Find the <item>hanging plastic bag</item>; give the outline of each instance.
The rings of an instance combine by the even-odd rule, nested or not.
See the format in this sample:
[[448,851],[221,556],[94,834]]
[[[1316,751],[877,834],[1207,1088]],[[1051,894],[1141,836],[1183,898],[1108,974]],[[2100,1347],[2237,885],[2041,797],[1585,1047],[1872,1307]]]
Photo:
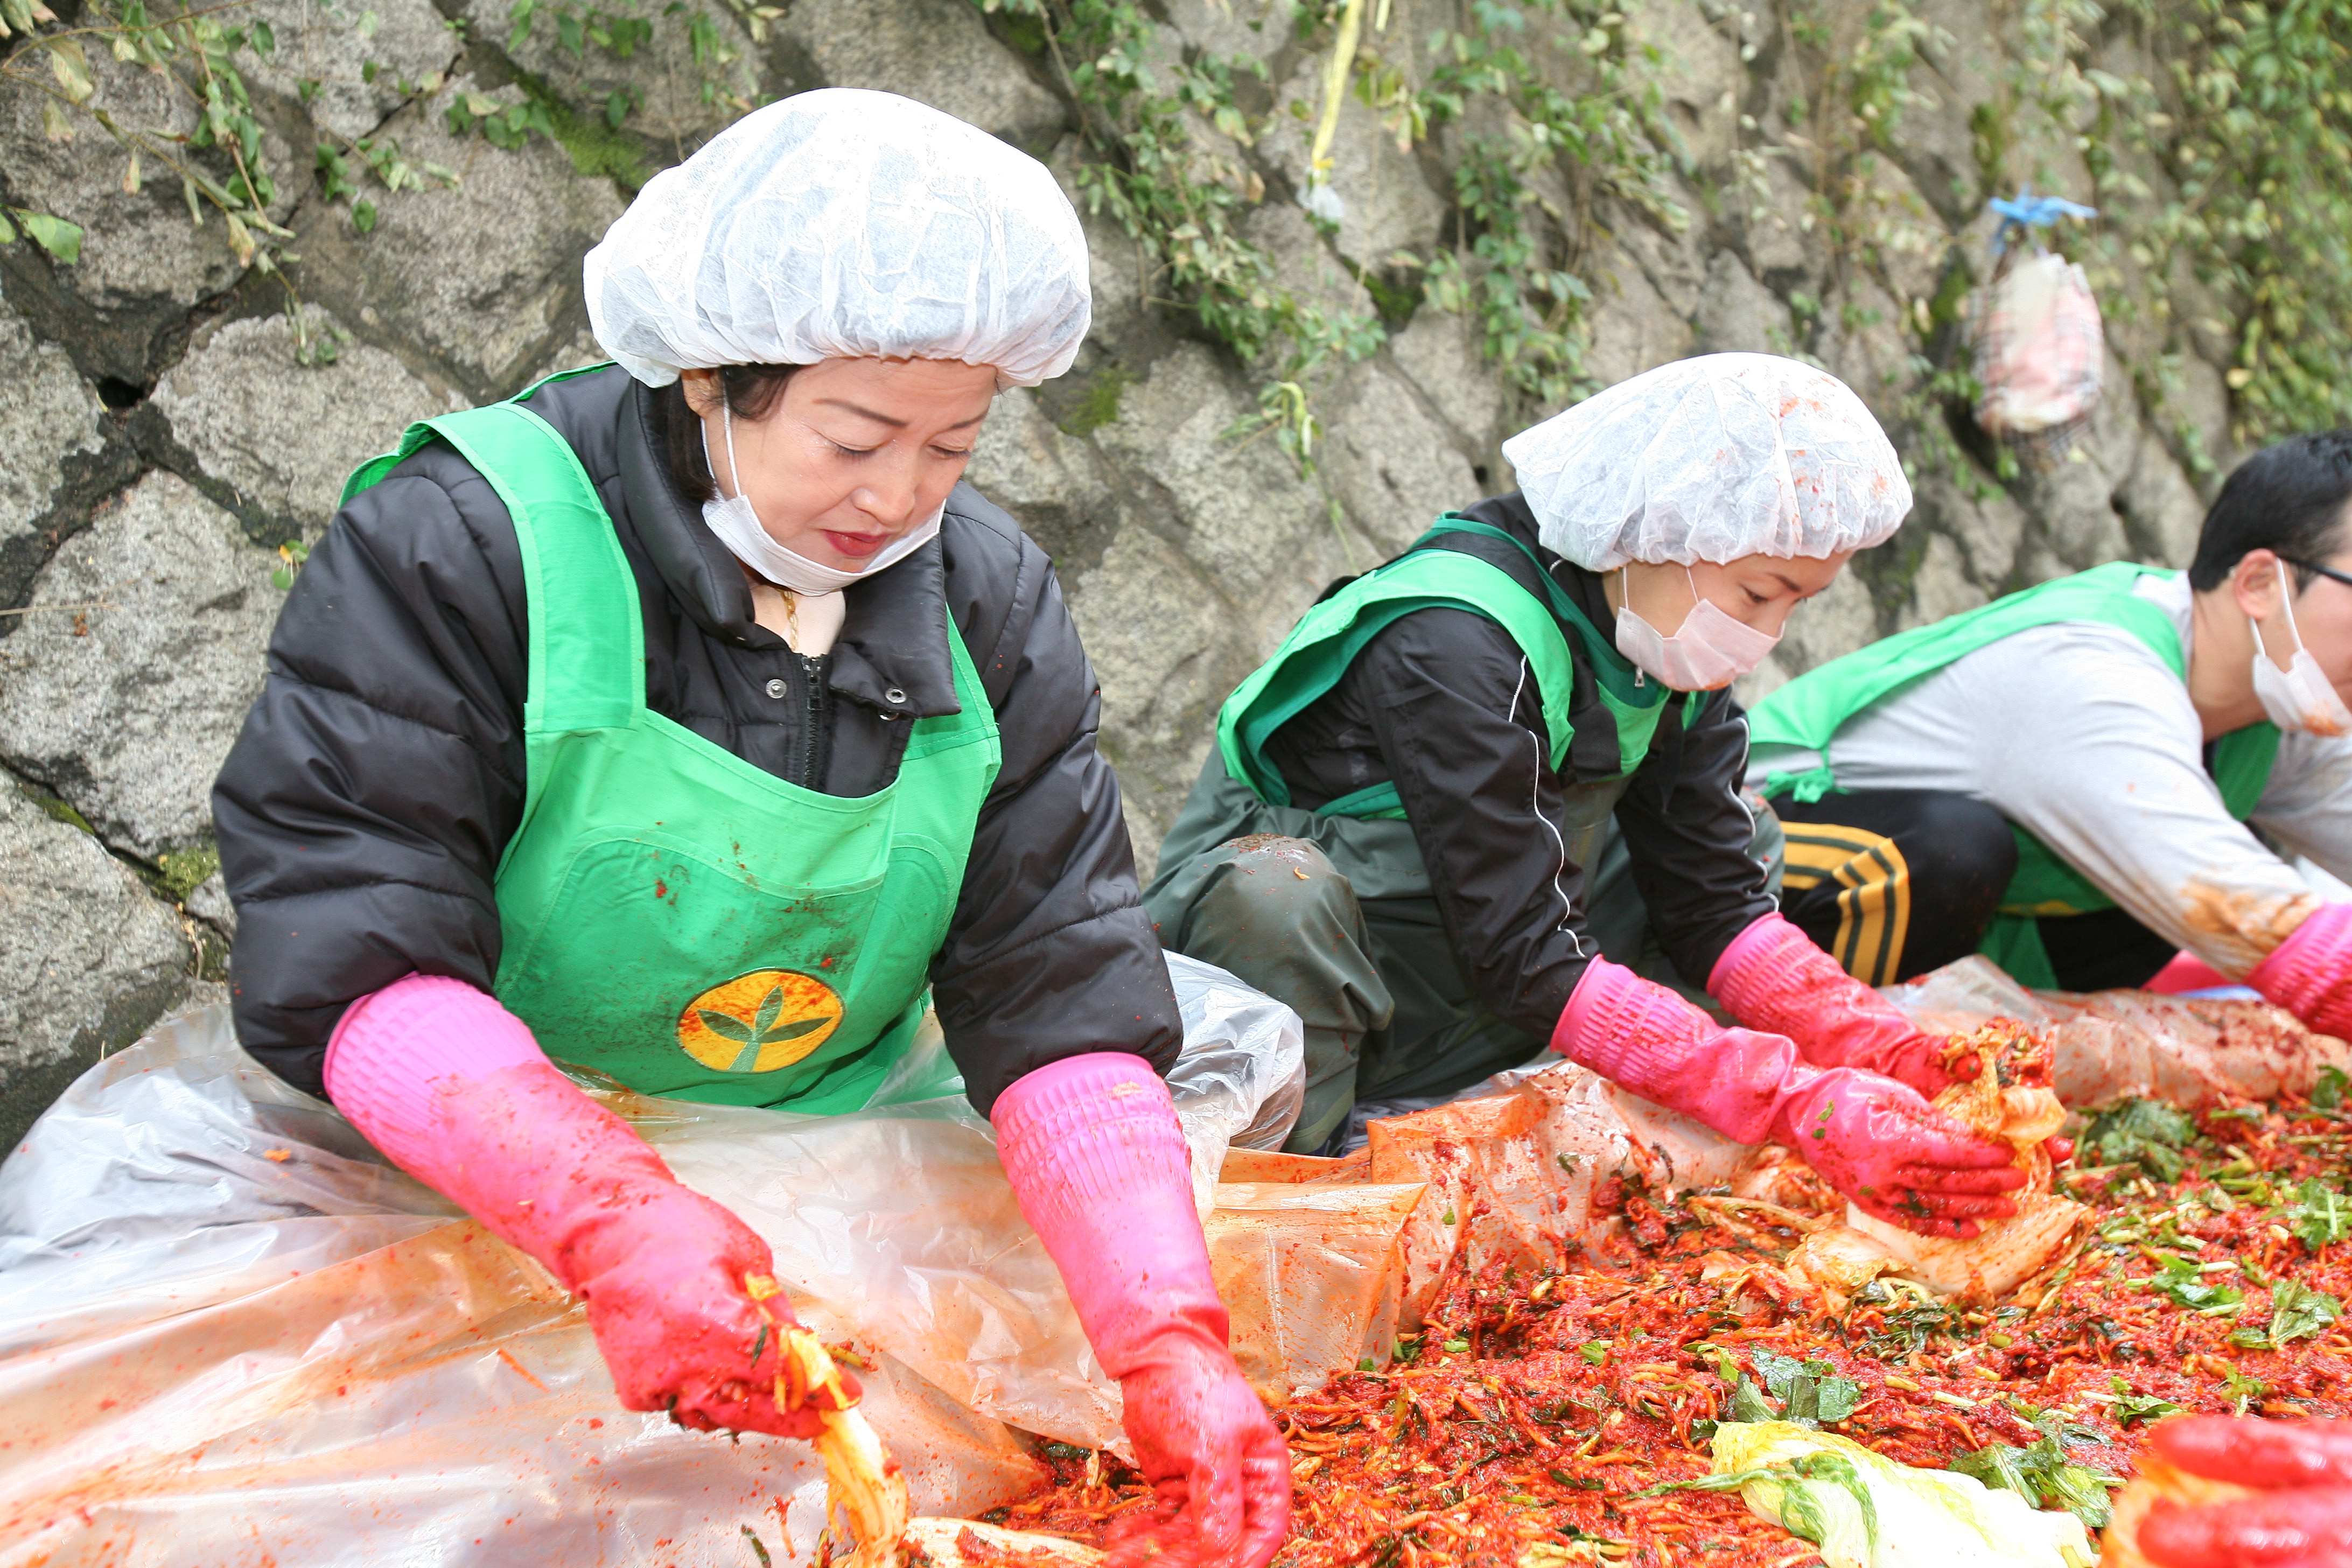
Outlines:
[[2044,249],[2032,235],[2064,217],[2095,218],[2096,210],[2059,198],[2021,195],[2013,201],[1997,200],[1989,205],[2004,219],[1994,237],[1994,273],[1977,301],[1974,340],[1974,373],[1982,391],[1974,413],[1979,426],[2033,468],[2046,468],[2056,461],[2089,424],[2102,395],[2105,352],[2100,310],[2081,267]]

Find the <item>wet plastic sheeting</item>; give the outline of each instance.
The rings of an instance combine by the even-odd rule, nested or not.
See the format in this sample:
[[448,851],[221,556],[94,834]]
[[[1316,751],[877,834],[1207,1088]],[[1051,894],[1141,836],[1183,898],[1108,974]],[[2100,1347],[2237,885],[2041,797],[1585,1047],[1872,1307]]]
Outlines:
[[1354,1367],[1365,1355],[1385,1363],[1399,1327],[1402,1232],[1425,1189],[1416,1181],[1400,1184],[1325,1185],[1243,1183],[1221,1184],[1208,1230],[1213,1280],[1235,1326],[1234,1352],[1243,1374],[1262,1395],[1277,1404],[1318,1387],[1334,1373]]
[[2284,1092],[2307,1093],[2324,1066],[2352,1072],[2352,1046],[2307,1030],[2289,1015],[2259,1000],[2162,995],[2137,990],[2075,994],[2027,991],[1982,956],[1970,956],[1885,994],[1923,1026],[1935,1029],[1973,1029],[1996,1016],[2051,1027],[2054,1087],[2064,1104],[2080,1109],[2126,1098],[2153,1098],[2190,1108],[2231,1098],[2273,1099]]
[[[777,1563],[811,1561],[822,1522],[822,1473],[806,1447],[751,1435],[735,1443],[620,1409],[581,1311],[542,1270],[381,1161],[330,1108],[286,1088],[238,1052],[221,1010],[178,1019],[84,1076],[0,1169],[0,1568],[174,1568],[234,1564],[727,1564],[751,1563],[748,1529]],[[1049,1259],[1018,1215],[984,1123],[959,1096],[824,1120],[614,1096],[685,1180],[729,1205],[769,1237],[798,1310],[823,1335],[876,1352],[865,1407],[908,1472],[918,1512],[967,1516],[1018,1496],[1036,1474],[1024,1441],[1003,1422],[1092,1445],[1116,1435],[1117,1393],[1092,1363]],[[1302,1073],[1296,1018],[1217,971],[1171,959],[1187,1023],[1187,1054],[1171,1080],[1207,1190],[1234,1135],[1277,1145],[1298,1102]],[[1310,1270],[1346,1250],[1325,1246],[1288,1260]]]

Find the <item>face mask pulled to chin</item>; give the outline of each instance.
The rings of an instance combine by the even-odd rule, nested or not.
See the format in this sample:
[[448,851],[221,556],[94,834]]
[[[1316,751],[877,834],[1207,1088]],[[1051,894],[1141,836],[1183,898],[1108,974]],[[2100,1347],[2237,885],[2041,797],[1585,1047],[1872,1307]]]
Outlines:
[[1693,581],[1694,605],[1675,635],[1664,635],[1626,604],[1617,613],[1614,639],[1617,649],[1643,671],[1674,691],[1714,690],[1727,686],[1756,667],[1777,646],[1779,638],[1739,622],[1698,593]]
[[2291,593],[2283,593],[2282,602],[2294,649],[2288,668],[2281,670],[2263,651],[2259,624],[2249,618],[2255,643],[2252,668],[2253,690],[2267,717],[2281,730],[2326,736],[2352,735],[2352,713],[2303,643],[2294,619]]
[[[730,473],[737,476],[739,489],[735,496],[719,495],[703,504],[702,515],[713,532],[739,560],[766,580],[798,594],[820,595],[841,590],[897,563],[922,546],[940,531],[944,508],[883,547],[868,563],[855,571],[839,570],[810,560],[776,542],[761,523],[750,498],[741,492],[731,437],[731,409],[722,405],[722,425]],[[709,455],[705,433],[706,465]]]

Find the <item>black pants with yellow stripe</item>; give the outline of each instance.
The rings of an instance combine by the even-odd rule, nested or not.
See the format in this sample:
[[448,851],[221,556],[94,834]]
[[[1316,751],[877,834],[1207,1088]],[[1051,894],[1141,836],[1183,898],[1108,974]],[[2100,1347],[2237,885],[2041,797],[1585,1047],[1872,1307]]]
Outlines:
[[1925,791],[1868,791],[1831,794],[1810,805],[1784,797],[1770,803],[1787,835],[1781,912],[1857,978],[1875,986],[1907,980],[1977,951],[2015,868],[2018,850],[2009,823],[1996,808],[1962,795]]
[[[1877,986],[1910,979],[1977,951],[2016,868],[2017,844],[2009,821],[1995,808],[1968,797],[1937,792],[1879,791],[1832,794],[1810,805],[1785,798],[1771,803],[1787,838],[1781,912],[1856,977]],[[2084,991],[2140,985],[2174,956],[2173,945],[2118,908],[2038,920],[2041,939],[2061,989]]]

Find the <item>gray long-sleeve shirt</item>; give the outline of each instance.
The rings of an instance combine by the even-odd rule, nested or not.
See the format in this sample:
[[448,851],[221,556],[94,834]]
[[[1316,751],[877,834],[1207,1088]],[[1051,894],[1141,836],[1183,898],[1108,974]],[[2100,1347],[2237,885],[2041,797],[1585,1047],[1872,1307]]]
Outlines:
[[[1966,656],[1850,720],[1830,742],[1827,758],[1842,789],[1948,791],[1987,802],[2030,832],[2142,923],[2235,979],[2247,973],[2313,910],[2317,899],[2282,856],[2227,813],[2205,764],[2200,722],[2183,681],[2154,650],[2121,626],[2067,621],[2020,632]],[[2352,877],[2352,739],[2286,732],[2252,823],[2278,846],[2342,877]],[[2186,656],[2191,641],[2191,591],[2185,576],[2143,579],[2137,591],[2173,618]],[[1748,776],[1759,788],[1771,773],[1808,771],[1822,759],[1810,750],[1757,745]]]

